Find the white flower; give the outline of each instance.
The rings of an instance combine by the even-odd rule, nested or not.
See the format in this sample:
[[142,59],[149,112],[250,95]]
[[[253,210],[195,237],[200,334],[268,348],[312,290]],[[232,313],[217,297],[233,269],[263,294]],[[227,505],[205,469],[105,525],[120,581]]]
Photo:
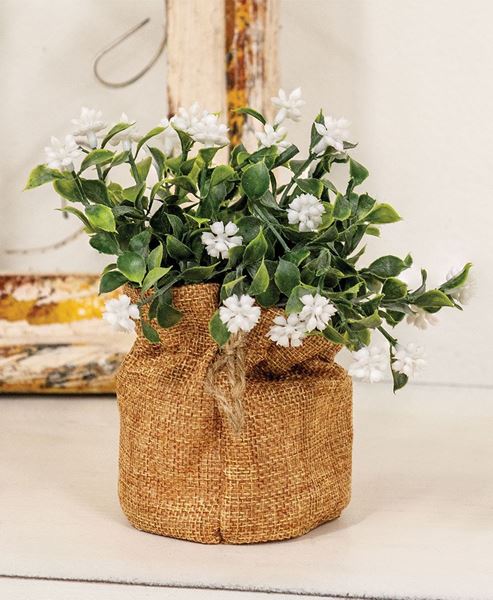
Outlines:
[[242,236],[236,235],[238,232],[238,228],[233,222],[228,222],[225,226],[224,223],[219,221],[212,224],[210,228],[212,232],[204,232],[201,237],[202,243],[206,246],[206,250],[209,255],[216,258],[220,256],[224,259],[228,258],[229,249],[241,245],[243,240]]
[[331,116],[326,116],[323,123],[315,123],[315,127],[317,131],[322,137],[320,141],[314,146],[313,151],[317,154],[322,154],[330,145],[339,151],[343,151],[344,147],[343,143],[349,136],[349,130],[350,122],[344,118],[339,118],[337,119]]
[[396,372],[407,375],[409,377],[413,376],[425,366],[426,362],[424,358],[424,349],[420,346],[414,343],[410,343],[406,347],[399,345],[396,348],[394,356],[394,360],[392,363],[392,369]]
[[98,132],[99,132],[106,127],[106,123],[102,119],[102,112],[95,109],[90,109],[82,106],[80,115],[78,119],[72,119],[72,123],[76,128],[73,134],[76,136],[81,136],[87,139],[88,145],[92,148],[97,148],[97,142]]
[[284,127],[280,127],[276,129],[270,124],[264,124],[264,132],[256,132],[255,135],[258,139],[260,148],[267,148],[276,145],[282,148],[288,147],[289,143],[284,140],[286,136],[287,132]]
[[67,135],[63,141],[53,136],[50,139],[51,146],[45,147],[46,161],[49,168],[58,169],[62,171],[73,170],[73,160],[77,159],[81,154],[81,150],[78,146],[75,139],[72,135]]
[[[113,146],[117,146],[120,142],[124,151],[130,151],[132,146],[132,142],[136,142],[140,139],[140,135],[137,132],[135,122],[126,129],[118,133],[111,138],[110,142]],[[130,124],[132,122],[128,117],[126,113],[122,113],[119,122],[120,123]]]
[[171,123],[175,128],[190,134],[191,130],[197,123],[200,120],[208,115],[208,111],[201,110],[197,101],[188,109],[181,107],[179,108],[177,113],[170,120]]
[[[453,290],[449,293],[455,300],[461,304],[465,305],[469,303],[474,295],[475,294],[476,284],[475,278],[472,275],[470,271],[469,273],[466,282],[461,286]],[[451,268],[446,277],[447,281],[459,274],[462,268],[455,266]]]
[[324,211],[324,207],[321,201],[315,196],[311,194],[301,194],[294,199],[288,206],[287,215],[289,224],[299,224],[299,232],[305,232],[316,231],[322,222],[322,215]]
[[160,125],[165,128],[164,132],[160,136],[163,141],[163,151],[166,156],[171,156],[174,150],[180,146],[180,140],[178,134],[174,128],[172,127],[170,122],[167,118],[163,118],[160,122]]
[[305,322],[306,331],[310,332],[316,329],[323,331],[326,327],[331,318],[337,311],[336,307],[326,298],[317,293],[315,295],[307,294],[301,296],[300,300],[304,306],[299,315],[300,320]]
[[271,340],[284,347],[300,347],[306,334],[306,326],[305,322],[301,320],[298,314],[290,314],[287,318],[281,315],[274,318],[275,325],[270,329],[267,335]]
[[435,315],[430,313],[426,311],[422,308],[411,304],[410,309],[412,310],[412,314],[407,314],[407,323],[415,326],[420,329],[424,330],[427,329],[428,325],[435,325],[438,323],[438,319]]
[[271,98],[273,104],[279,108],[279,110],[275,117],[274,122],[275,124],[279,124],[285,120],[286,118],[295,121],[299,121],[301,117],[301,113],[300,109],[305,103],[305,101],[301,99],[301,88],[298,87],[288,95],[286,93],[283,89],[279,89],[278,96]]
[[205,114],[200,120],[196,120],[194,124],[188,130],[189,135],[197,142],[202,144],[206,147],[223,146],[228,144],[229,140],[227,134],[228,129],[226,125],[219,123],[218,116],[214,114]]
[[105,310],[103,314],[103,319],[109,323],[115,330],[122,332],[133,332],[135,329],[135,323],[133,319],[140,319],[138,305],[131,303],[130,297],[125,294],[121,294],[118,299],[113,299],[106,302],[105,306]]
[[383,348],[374,346],[364,347],[351,354],[354,360],[348,370],[350,376],[365,382],[374,383],[381,381],[384,376],[384,372],[388,363],[388,355]]
[[258,322],[260,317],[261,312],[260,307],[254,305],[255,299],[248,295],[243,295],[239,298],[235,293],[223,301],[223,306],[220,307],[219,312],[220,319],[226,326],[229,332],[236,333],[241,330],[247,332],[251,331]]

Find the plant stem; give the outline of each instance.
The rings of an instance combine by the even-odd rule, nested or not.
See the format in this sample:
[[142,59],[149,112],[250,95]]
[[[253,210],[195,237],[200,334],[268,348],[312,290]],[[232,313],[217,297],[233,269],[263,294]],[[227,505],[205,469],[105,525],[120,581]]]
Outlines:
[[308,158],[304,161],[297,171],[293,173],[291,181],[286,185],[281,197],[279,204],[281,207],[284,206],[288,195],[292,187],[296,182],[297,177],[306,169],[315,158],[315,154],[310,154]]
[[86,206],[89,206],[90,204],[85,193],[79,177],[73,169],[72,174],[73,178],[79,191],[81,195],[81,199],[82,203]]
[[376,329],[387,339],[391,346],[395,347],[397,344],[397,339],[393,338],[382,326],[380,326]]
[[129,163],[131,167],[132,174],[137,184],[141,183],[140,177],[138,172],[134,158],[132,155],[131,151],[129,151],[129,155],[128,157]]

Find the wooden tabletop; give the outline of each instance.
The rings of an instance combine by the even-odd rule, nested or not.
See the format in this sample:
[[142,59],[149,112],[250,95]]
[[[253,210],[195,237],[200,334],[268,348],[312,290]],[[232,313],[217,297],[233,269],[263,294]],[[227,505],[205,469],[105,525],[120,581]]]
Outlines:
[[260,600],[275,592],[276,598],[321,597],[490,600],[493,595],[493,390],[414,385],[393,396],[387,385],[358,385],[355,390],[355,432],[353,500],[341,518],[292,541],[246,546],[206,546],[143,533],[131,528],[119,508],[116,491],[117,473],[118,415],[114,398],[0,398],[0,598],[11,600],[146,599],[171,599]]

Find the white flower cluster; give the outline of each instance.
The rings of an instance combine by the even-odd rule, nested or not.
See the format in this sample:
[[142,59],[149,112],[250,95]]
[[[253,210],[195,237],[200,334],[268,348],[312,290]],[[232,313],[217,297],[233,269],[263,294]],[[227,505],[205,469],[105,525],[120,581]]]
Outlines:
[[268,337],[279,345],[286,347],[292,346],[297,347],[301,345],[303,340],[307,333],[316,330],[323,331],[337,311],[336,307],[326,298],[317,293],[315,295],[307,294],[301,296],[300,300],[303,305],[302,311],[292,314],[287,317],[279,316],[274,319],[275,324],[268,332]]
[[58,169],[62,171],[70,171],[74,170],[73,161],[81,155],[82,151],[78,146],[75,139],[72,135],[67,135],[63,141],[53,136],[50,138],[51,146],[45,147],[46,162],[48,166],[53,169]]
[[240,331],[248,332],[252,330],[259,321],[261,312],[260,307],[254,305],[255,301],[254,298],[248,295],[240,295],[234,294],[223,301],[223,306],[220,307],[219,312],[220,319],[226,326],[229,332],[234,334]]
[[[353,361],[348,370],[349,375],[364,382],[373,383],[381,381],[384,377],[389,361],[388,354],[384,348],[377,346],[364,347],[352,354]],[[412,377],[417,373],[425,366],[424,351],[422,347],[410,342],[407,346],[398,345],[392,355],[392,361],[391,368],[396,372]]]
[[196,101],[189,109],[182,107],[179,108],[177,114],[172,117],[170,121],[174,128],[181,130],[189,134],[196,142],[200,143],[205,147],[219,147],[227,145],[229,141],[227,134],[228,129],[226,125],[220,123],[217,115],[201,109]]
[[224,223],[219,221],[220,222],[214,222],[210,227],[211,231],[202,233],[201,240],[206,247],[206,251],[211,257],[226,259],[228,258],[229,250],[234,247],[241,245],[243,240],[242,236],[236,235],[239,231],[237,226],[232,222],[228,222],[225,226]]
[[117,331],[130,333],[135,331],[135,323],[134,319],[140,319],[139,309],[137,305],[131,302],[131,299],[125,294],[121,294],[118,299],[113,299],[106,302],[103,314],[103,319],[108,323]]
[[[306,334],[316,329],[322,331],[324,330],[332,317],[337,311],[334,305],[326,298],[317,293],[315,295],[307,294],[300,297],[303,307],[299,313],[286,316],[276,316],[273,325],[266,336],[281,346],[287,347],[291,346],[296,347],[300,346]],[[250,332],[260,319],[260,307],[256,306],[254,298],[245,294],[240,296],[234,294],[224,300],[219,310],[219,317],[231,334],[240,331]]]
[[331,116],[325,116],[323,123],[315,123],[316,130],[321,137],[321,138],[313,148],[313,151],[317,154],[322,154],[330,146],[339,151],[344,151],[344,143],[349,137],[349,132],[350,122],[344,118],[335,118]]
[[288,206],[287,215],[289,224],[298,224],[298,228],[300,232],[315,232],[322,223],[322,215],[324,212],[324,207],[321,201],[315,196],[311,194],[301,194],[295,198]]
[[273,124],[267,123],[263,125],[263,130],[255,133],[260,148],[269,148],[275,145],[282,149],[284,149],[290,145],[286,140],[287,132],[286,128],[280,125],[287,119],[294,121],[299,121],[302,115],[300,109],[306,103],[301,97],[301,89],[299,87],[287,94],[285,90],[279,89],[277,97],[272,97],[271,101],[278,109]]

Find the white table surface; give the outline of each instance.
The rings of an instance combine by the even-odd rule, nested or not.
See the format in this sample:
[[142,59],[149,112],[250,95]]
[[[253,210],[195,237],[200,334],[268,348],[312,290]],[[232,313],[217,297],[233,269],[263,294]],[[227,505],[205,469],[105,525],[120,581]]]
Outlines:
[[246,546],[208,546],[146,534],[133,529],[120,511],[116,494],[118,415],[114,398],[0,398],[0,598],[8,600],[151,599],[253,600],[301,597],[403,598],[480,600],[493,598],[493,390],[412,385],[394,397],[386,385],[359,386],[355,389],[355,435],[353,500],[341,518],[292,541]]

